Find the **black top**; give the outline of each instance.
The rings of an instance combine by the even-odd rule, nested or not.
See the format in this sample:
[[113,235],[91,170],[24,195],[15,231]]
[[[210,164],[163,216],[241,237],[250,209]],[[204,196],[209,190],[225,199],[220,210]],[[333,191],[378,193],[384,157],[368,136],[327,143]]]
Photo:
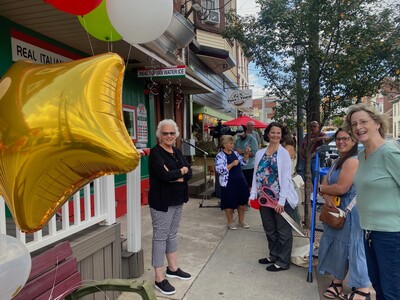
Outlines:
[[[188,186],[187,182],[192,176],[192,171],[190,165],[185,158],[180,150],[173,146],[173,153],[170,153],[164,149],[158,144],[151,149],[149,157],[149,180],[150,184],[149,195],[149,203],[150,207],[157,210],[167,212],[169,206],[173,206],[180,205],[188,201]],[[185,166],[190,170],[183,176],[180,169]],[[178,179],[184,177],[184,182],[174,182]]]

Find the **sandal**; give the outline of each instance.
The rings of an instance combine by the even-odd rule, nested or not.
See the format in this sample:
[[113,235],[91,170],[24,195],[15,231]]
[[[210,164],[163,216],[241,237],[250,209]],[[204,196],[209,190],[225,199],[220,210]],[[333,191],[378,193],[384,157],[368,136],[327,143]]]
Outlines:
[[[333,280],[328,288],[327,288],[323,294],[324,297],[330,299],[335,299],[339,297],[340,297],[341,293],[343,289],[342,283],[334,283],[334,281]],[[329,288],[333,288],[333,291],[329,289]],[[342,289],[339,291],[338,287]]]
[[355,296],[355,295],[359,295],[364,297],[364,300],[371,300],[371,296],[370,292],[366,293],[358,290],[356,290],[350,294],[346,295],[344,295],[342,299],[347,300],[353,300]]

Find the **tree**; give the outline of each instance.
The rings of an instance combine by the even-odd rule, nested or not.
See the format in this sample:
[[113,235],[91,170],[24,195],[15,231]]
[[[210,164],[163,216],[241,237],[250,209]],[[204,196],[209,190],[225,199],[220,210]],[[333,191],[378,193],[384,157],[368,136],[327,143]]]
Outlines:
[[[320,121],[322,125],[342,108],[359,101],[361,97],[373,94],[379,89],[381,80],[385,77],[396,76],[396,71],[399,67],[400,55],[399,47],[400,33],[400,4],[386,4],[380,0],[258,0],[261,12],[256,16],[239,17],[233,12],[227,15],[228,25],[224,33],[225,38],[238,40],[242,45],[247,55],[251,56],[259,70],[259,75],[265,79],[267,89],[280,98],[289,101],[293,107],[299,106],[306,111],[306,120],[297,119],[297,127],[305,121],[307,125],[313,120]],[[309,166],[311,160],[310,149],[307,150],[306,186],[305,225],[310,226],[310,213],[311,171]],[[296,78],[300,80],[300,90],[296,85]],[[297,95],[301,95],[299,100]],[[287,105],[283,108],[287,110]]]

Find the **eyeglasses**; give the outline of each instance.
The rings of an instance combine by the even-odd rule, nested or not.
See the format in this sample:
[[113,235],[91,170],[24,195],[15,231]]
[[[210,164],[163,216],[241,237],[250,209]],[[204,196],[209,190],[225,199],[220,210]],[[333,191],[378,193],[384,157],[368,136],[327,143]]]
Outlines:
[[176,132],[162,132],[162,135],[165,136],[172,135],[170,136],[175,136],[176,134]]
[[336,140],[334,141],[338,142],[343,141],[343,142],[347,142],[352,138],[350,137],[338,137],[334,139]]
[[360,120],[359,122],[355,122],[351,123],[351,127],[354,128],[358,126],[358,125],[363,126],[365,126],[368,122],[372,120],[373,119],[368,119],[370,120]]

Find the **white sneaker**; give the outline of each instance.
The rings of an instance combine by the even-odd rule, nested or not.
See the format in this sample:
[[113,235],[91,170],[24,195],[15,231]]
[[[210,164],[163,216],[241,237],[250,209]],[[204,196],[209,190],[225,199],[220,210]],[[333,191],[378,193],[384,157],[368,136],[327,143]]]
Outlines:
[[228,223],[227,227],[232,230],[237,230],[237,228],[235,224],[233,223],[229,224]]
[[250,227],[248,223],[244,221],[240,222],[239,221],[238,225],[246,229],[249,229]]

